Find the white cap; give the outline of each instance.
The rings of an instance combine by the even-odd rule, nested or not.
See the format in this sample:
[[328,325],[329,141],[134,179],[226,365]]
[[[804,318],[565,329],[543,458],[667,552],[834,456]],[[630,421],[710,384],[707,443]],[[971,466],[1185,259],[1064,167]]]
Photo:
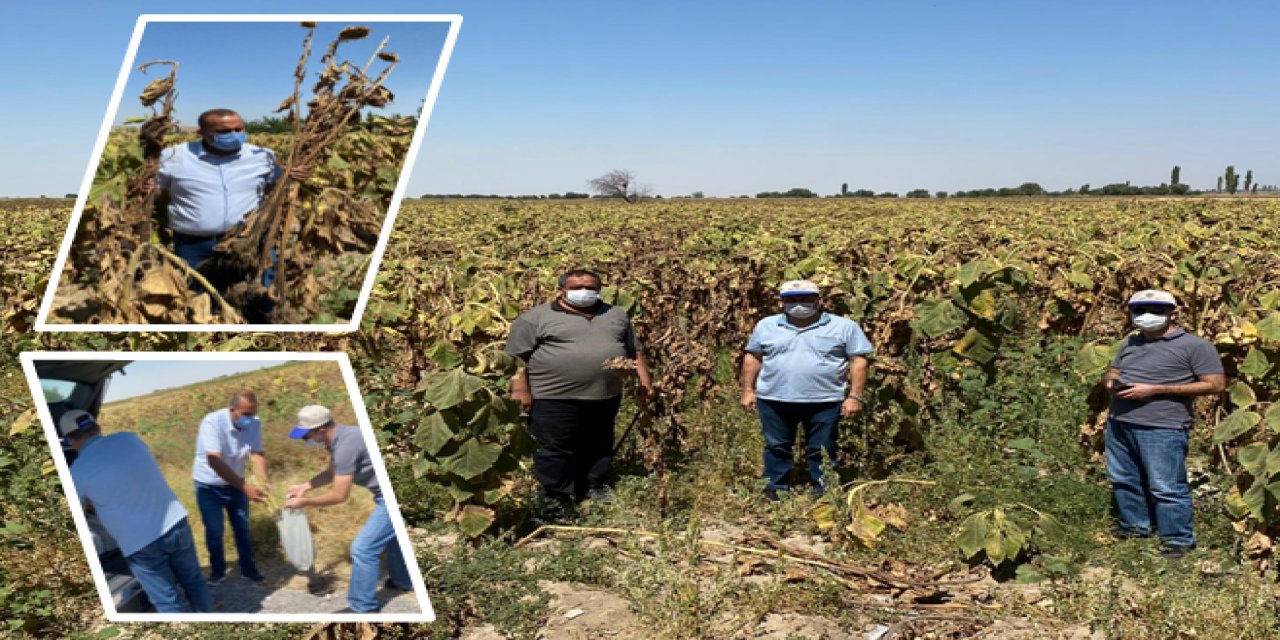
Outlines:
[[795,280],[784,282],[779,288],[779,295],[782,297],[801,295],[820,295],[820,291],[818,285],[808,280]]
[[1177,307],[1177,303],[1175,298],[1171,293],[1161,290],[1143,290],[1137,292],[1132,295],[1127,304],[1130,306],[1141,305],[1165,305]]
[[325,407],[318,405],[309,405],[301,408],[297,414],[297,423],[290,434],[290,438],[297,439],[302,438],[310,430],[326,425],[332,421],[332,416],[330,411]]
[[70,434],[85,428],[96,426],[96,421],[93,415],[84,410],[69,410],[62,414],[58,421],[58,432],[60,436],[65,437]]

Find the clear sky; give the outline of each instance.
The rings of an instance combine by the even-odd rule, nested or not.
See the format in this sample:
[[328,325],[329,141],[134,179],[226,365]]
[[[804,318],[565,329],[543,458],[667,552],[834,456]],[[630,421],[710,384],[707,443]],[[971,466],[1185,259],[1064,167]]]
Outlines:
[[[296,68],[306,30],[294,22],[157,22],[147,25],[133,66],[153,60],[174,60],[179,62],[175,113],[181,125],[194,125],[199,113],[209,108],[233,108],[247,120],[274,114],[281,102],[292,93]],[[448,23],[395,23],[365,21],[372,31],[369,37],[340,44],[337,57],[363,68],[384,37],[389,38],[385,51],[398,53],[401,59],[384,84],[396,98],[383,109],[370,109],[375,114],[415,114],[426,95],[439,60],[448,28]],[[130,75],[115,123],[122,123],[127,117],[147,115],[137,97],[151,80],[168,74],[168,65],[158,65]],[[323,69],[320,58],[346,22],[318,23],[308,64],[308,76],[301,89],[303,102],[307,100],[318,72]],[[367,72],[374,77],[388,64],[376,60]]]
[[160,390],[175,388],[209,380],[230,374],[261,369],[279,365],[290,361],[248,360],[200,360],[180,361],[140,360],[127,365],[123,371],[114,375],[108,387],[104,402],[112,402],[150,393]]
[[1280,84],[1273,80],[1280,53],[1280,3],[1263,0],[1056,1],[890,2],[521,2],[280,0],[269,5],[243,0],[6,3],[6,96],[0,108],[10,126],[0,167],[0,195],[58,195],[78,189],[137,14],[174,12],[461,13],[465,20],[407,193],[541,193],[584,190],[586,180],[614,168],[629,168],[661,194],[729,195],[801,187],[832,194],[846,181],[851,188],[956,190],[1037,181],[1050,190],[1128,180],[1144,185],[1167,181],[1171,165],[1181,164],[1183,182],[1210,189],[1227,164],[1254,170],[1260,183],[1280,183],[1280,130],[1275,123]]

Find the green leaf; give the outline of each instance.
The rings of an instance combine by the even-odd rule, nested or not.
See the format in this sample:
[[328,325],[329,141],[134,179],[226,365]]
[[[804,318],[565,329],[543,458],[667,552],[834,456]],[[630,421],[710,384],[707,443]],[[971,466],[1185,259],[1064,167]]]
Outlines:
[[1015,561],[1025,549],[1027,540],[1027,534],[1015,523],[1009,522],[1004,531],[1004,541],[1003,548],[1005,558],[1010,561]]
[[1220,421],[1215,428],[1212,440],[1214,444],[1220,444],[1233,440],[1247,432],[1260,423],[1262,418],[1259,414],[1242,409],[1238,409]]
[[1095,283],[1093,279],[1085,273],[1075,271],[1071,271],[1066,274],[1065,278],[1067,282],[1077,289],[1090,291],[1095,288]]
[[1230,385],[1227,390],[1228,395],[1231,402],[1236,408],[1245,408],[1250,406],[1256,402],[1256,395],[1252,388],[1247,384],[1241,381],[1237,380]]
[[468,538],[476,538],[485,532],[495,521],[495,513],[493,509],[476,505],[465,505],[461,510],[457,518],[461,533]]
[[1015,582],[1022,584],[1028,584],[1039,583],[1045,581],[1047,577],[1028,564],[1024,564],[1017,567]]
[[1280,443],[1278,443],[1276,447],[1269,451],[1265,463],[1265,474],[1269,476],[1275,476],[1280,474]]
[[886,525],[884,521],[869,512],[859,500],[847,529],[861,545],[867,548],[874,547]]
[[419,424],[414,436],[414,443],[425,453],[430,456],[435,456],[459,434],[461,427],[459,418],[451,412],[436,411],[425,416]]
[[1273,312],[1259,322],[1255,325],[1259,338],[1264,342],[1268,344],[1280,344],[1280,312]]
[[1043,537],[1046,541],[1059,541],[1065,539],[1068,530],[1063,526],[1059,520],[1047,514],[1040,514],[1036,527],[1038,534]]
[[912,324],[930,338],[935,338],[966,326],[968,321],[967,315],[950,300],[924,300],[915,306],[916,319]]
[[1255,379],[1263,378],[1271,368],[1271,363],[1264,352],[1260,349],[1252,346],[1239,366],[1239,371]]
[[974,260],[966,263],[960,266],[957,272],[957,278],[962,287],[967,287],[969,286],[988,273],[998,270],[998,266],[989,262],[980,260]]
[[1270,452],[1266,444],[1260,443],[1253,443],[1240,447],[1237,453],[1237,457],[1241,466],[1252,475],[1257,476],[1262,475],[1268,465],[1268,460]]
[[1280,403],[1273,403],[1270,408],[1266,411],[1264,418],[1267,428],[1274,433],[1280,433]]
[[438,338],[428,345],[425,351],[425,357],[442,369],[452,369],[462,364],[464,357],[453,344],[448,340],[443,338]]
[[987,532],[983,544],[983,548],[986,554],[988,561],[993,565],[1000,565],[1006,558],[1005,554],[1004,537],[1002,531],[999,527],[992,527]]
[[481,378],[467,374],[463,369],[452,369],[445,373],[437,372],[424,378],[419,385],[419,389],[423,390],[425,400],[437,409],[448,409],[463,403],[468,397],[484,387],[484,382]]
[[956,540],[957,545],[964,555],[965,560],[972,560],[977,554],[983,550],[989,527],[986,517],[987,512],[979,512],[971,515],[964,520]]
[[954,515],[958,515],[973,505],[976,500],[976,496],[972,493],[967,492],[961,494],[950,501],[948,506],[950,510]]
[[1125,339],[1109,344],[1097,343],[1084,345],[1077,353],[1073,367],[1078,376],[1088,379],[1094,379],[1099,377],[1110,368],[1110,364],[1123,346]]
[[446,470],[468,480],[480,475],[490,470],[498,459],[502,452],[501,445],[494,443],[483,443],[473,438],[465,440],[454,454],[441,461],[442,467]]
[[1228,512],[1234,520],[1247,516],[1248,508],[1244,502],[1238,485],[1233,485],[1226,496],[1225,501]]
[[1266,510],[1267,496],[1265,483],[1262,478],[1255,479],[1247,491],[1243,494],[1242,498],[1245,505],[1253,516],[1263,523],[1268,522]]
[[1028,451],[1036,448],[1037,443],[1035,439],[1031,438],[1021,438],[1017,439],[1011,440],[1006,443],[1007,447],[1017,450]]
[[990,363],[996,357],[999,347],[999,342],[976,328],[972,328],[953,346],[952,351],[958,355],[968,358],[982,364]]

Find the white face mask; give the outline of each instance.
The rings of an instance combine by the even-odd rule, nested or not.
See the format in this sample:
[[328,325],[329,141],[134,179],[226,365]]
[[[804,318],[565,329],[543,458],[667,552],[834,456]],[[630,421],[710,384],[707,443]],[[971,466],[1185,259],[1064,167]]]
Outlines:
[[593,306],[599,300],[599,291],[588,289],[578,289],[576,290],[569,290],[565,292],[564,299],[570,304],[575,307],[582,308]]
[[306,438],[302,440],[303,444],[311,448],[324,448],[324,444],[318,441],[314,440],[310,438]]
[[1144,313],[1142,314],[1131,314],[1131,319],[1134,325],[1140,329],[1146,331],[1155,331],[1163,329],[1168,326],[1170,316],[1151,313]]
[[818,313],[818,306],[816,303],[804,302],[788,302],[784,304],[784,310],[787,315],[799,319],[806,319],[812,317]]

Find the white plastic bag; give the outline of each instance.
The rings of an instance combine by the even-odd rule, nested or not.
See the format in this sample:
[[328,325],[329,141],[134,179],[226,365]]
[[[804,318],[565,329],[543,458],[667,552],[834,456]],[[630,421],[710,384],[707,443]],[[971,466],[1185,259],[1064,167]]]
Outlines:
[[298,571],[306,571],[310,569],[314,561],[314,548],[308,521],[304,511],[300,509],[291,509],[285,508],[280,511],[280,517],[277,523],[281,541],[287,559]]

